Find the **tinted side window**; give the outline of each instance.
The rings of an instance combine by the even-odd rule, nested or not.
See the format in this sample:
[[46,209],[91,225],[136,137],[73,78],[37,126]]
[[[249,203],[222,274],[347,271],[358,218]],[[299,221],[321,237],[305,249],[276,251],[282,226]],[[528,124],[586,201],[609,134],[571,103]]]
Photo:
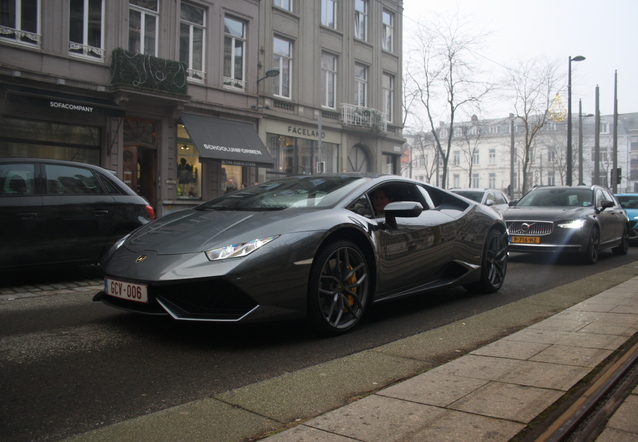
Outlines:
[[47,190],[48,194],[70,195],[71,194],[99,194],[104,193],[92,171],[81,167],[53,165],[45,165],[47,181]]
[[34,172],[34,164],[23,164],[6,164],[0,165],[0,195],[12,196],[29,195],[33,195],[35,187]]
[[106,188],[106,192],[110,194],[122,194],[122,193],[110,179],[101,174],[99,174],[101,183]]

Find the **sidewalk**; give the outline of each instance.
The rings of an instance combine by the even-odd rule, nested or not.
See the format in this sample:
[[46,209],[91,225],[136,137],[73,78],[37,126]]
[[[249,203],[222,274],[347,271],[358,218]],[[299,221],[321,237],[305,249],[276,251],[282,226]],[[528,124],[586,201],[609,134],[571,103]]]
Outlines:
[[[480,440],[503,441],[523,438],[528,431],[540,428],[549,409],[564,407],[571,389],[588,376],[605,370],[608,364],[598,371],[597,366],[609,358],[638,332],[638,262],[578,281],[472,317],[462,321],[373,349],[246,387],[76,436],[70,440],[90,441],[157,440],[222,441],[256,440],[270,433],[269,442],[306,441],[399,441],[430,440],[471,441]],[[608,423],[598,441],[638,440],[638,389],[634,389]],[[521,330],[519,324],[532,324]],[[450,362],[440,364],[441,357]]]

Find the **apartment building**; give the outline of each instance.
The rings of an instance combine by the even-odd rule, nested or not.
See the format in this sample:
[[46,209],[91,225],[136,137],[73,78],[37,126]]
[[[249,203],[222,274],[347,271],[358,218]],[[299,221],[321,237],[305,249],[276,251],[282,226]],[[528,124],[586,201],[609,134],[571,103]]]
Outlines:
[[109,169],[152,204],[159,216],[188,207],[235,189],[281,175],[351,170],[399,173],[399,157],[401,153],[401,1],[343,0],[191,0],[6,0],[0,6],[0,157],[41,157],[74,160],[100,165]]
[[264,116],[259,125],[259,133],[273,157],[275,167],[268,171],[268,177],[295,174],[350,171],[400,174],[400,158],[402,151],[401,61],[402,57],[402,0],[263,0],[261,12],[259,73],[265,77],[267,70],[278,70],[280,75],[264,80],[257,105]]
[[[467,187],[500,189],[515,197],[520,197],[523,189],[522,176],[523,172],[525,127],[517,121],[506,118],[482,121],[476,120],[456,124],[454,128],[453,141],[448,164],[448,180],[443,187],[452,188]],[[614,144],[613,135],[613,115],[602,115],[596,135],[596,120],[594,116],[575,118],[572,131],[573,166],[573,185],[582,183],[589,185],[595,182],[595,164],[598,163],[598,184],[612,188],[612,180]],[[552,122],[545,124],[536,136],[529,152],[529,165],[527,173],[528,190],[537,185],[565,185],[567,165],[566,157],[567,127],[566,121]],[[616,184],[619,192],[638,192],[638,138],[635,133],[638,126],[638,113],[620,114],[617,133],[616,164],[620,171],[620,182]],[[438,160],[429,134],[408,135],[402,166],[402,175],[442,186],[442,171],[443,163]],[[446,137],[449,129],[443,123],[439,129],[440,136]]]

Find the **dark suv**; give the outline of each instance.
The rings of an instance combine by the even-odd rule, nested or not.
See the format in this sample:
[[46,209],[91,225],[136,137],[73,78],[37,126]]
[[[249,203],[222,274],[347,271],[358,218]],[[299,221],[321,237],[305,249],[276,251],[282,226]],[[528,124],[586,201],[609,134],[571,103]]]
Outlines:
[[82,264],[99,263],[101,257],[113,243],[134,229],[154,219],[154,210],[145,199],[139,196],[108,170],[95,166],[78,162],[28,158],[12,159],[0,159],[0,269],[23,266],[50,264]]

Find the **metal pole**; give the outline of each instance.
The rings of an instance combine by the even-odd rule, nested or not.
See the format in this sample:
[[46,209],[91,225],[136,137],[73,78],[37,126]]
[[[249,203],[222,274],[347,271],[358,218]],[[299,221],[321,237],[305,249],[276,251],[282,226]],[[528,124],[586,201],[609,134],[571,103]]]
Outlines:
[[618,193],[618,163],[617,159],[618,149],[617,139],[618,115],[617,85],[617,71],[615,71],[614,90],[614,99],[613,138],[613,178],[612,189],[613,193]]
[[572,120],[571,97],[571,65],[572,59],[569,55],[568,72],[568,104],[567,127],[567,156],[566,185],[571,186],[572,184]]
[[578,129],[579,139],[578,143],[579,147],[579,180],[578,184],[580,185],[584,184],[583,171],[583,138],[582,115],[582,99],[579,99],[579,118],[578,116],[579,125]]
[[510,113],[510,120],[511,126],[510,133],[511,131],[510,150],[510,196],[509,194],[510,199],[514,199],[515,192],[514,191],[514,173],[515,151],[514,124],[514,114]]
[[600,137],[600,123],[599,100],[599,87],[597,84],[595,91],[595,112],[594,135],[594,171],[593,184],[600,185],[600,143],[599,145]]

